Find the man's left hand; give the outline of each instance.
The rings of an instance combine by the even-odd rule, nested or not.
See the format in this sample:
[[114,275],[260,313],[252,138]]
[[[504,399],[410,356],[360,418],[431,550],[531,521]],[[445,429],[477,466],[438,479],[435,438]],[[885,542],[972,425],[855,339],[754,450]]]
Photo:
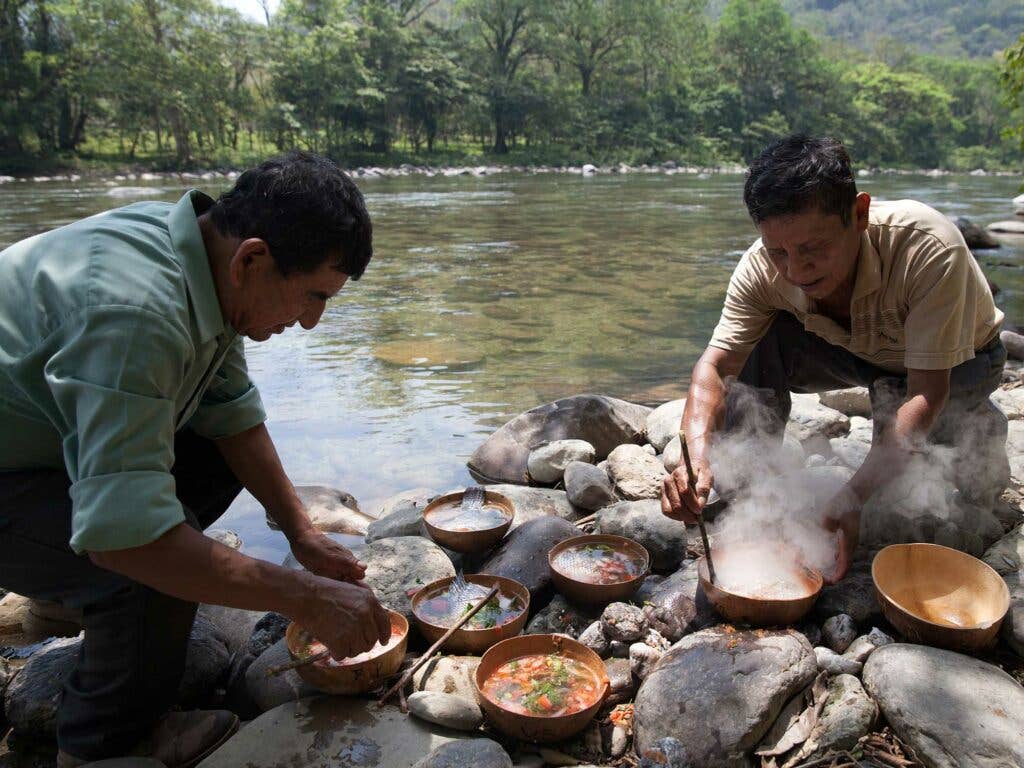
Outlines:
[[311,528],[296,536],[290,543],[292,552],[297,560],[309,571],[320,576],[348,582],[359,582],[365,577],[366,565],[358,561],[351,551],[334,541],[318,530]]
[[861,503],[859,497],[846,485],[828,504],[822,523],[827,532],[836,533],[836,556],[835,567],[830,571],[822,574],[826,584],[835,584],[843,578],[848,571],[859,540],[860,516]]

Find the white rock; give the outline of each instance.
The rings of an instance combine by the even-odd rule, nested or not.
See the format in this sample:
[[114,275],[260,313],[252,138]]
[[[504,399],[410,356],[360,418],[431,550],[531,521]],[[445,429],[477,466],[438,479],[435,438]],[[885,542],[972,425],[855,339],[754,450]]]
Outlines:
[[822,405],[835,409],[848,416],[859,416],[868,418],[872,417],[872,411],[868,387],[854,387],[846,389],[828,391],[818,395],[819,401]]
[[1024,387],[1018,387],[1014,389],[997,389],[990,395],[991,399],[1005,416],[1009,420],[1016,420],[1024,417]]
[[672,473],[682,462],[682,456],[681,441],[678,435],[671,439],[665,448],[661,457],[662,463],[668,473]]
[[682,398],[664,403],[656,408],[648,415],[646,425],[647,439],[659,452],[664,451],[670,440],[678,436],[686,400]]
[[477,729],[483,721],[483,714],[476,702],[456,695],[430,691],[416,691],[407,698],[410,713],[428,722],[462,731],[472,731]]
[[591,444],[583,440],[568,439],[554,441],[531,451],[527,460],[527,469],[531,478],[536,482],[549,484],[561,481],[566,467],[570,463],[574,461],[593,463],[596,457],[595,450]]
[[635,500],[660,498],[663,477],[667,474],[663,465],[658,459],[644,451],[642,447],[634,444],[625,444],[617,447],[608,455],[608,472],[619,491],[626,499]]
[[813,648],[819,669],[827,672],[831,675],[846,674],[859,675],[863,666],[861,662],[845,658],[836,653],[830,649],[822,646]]

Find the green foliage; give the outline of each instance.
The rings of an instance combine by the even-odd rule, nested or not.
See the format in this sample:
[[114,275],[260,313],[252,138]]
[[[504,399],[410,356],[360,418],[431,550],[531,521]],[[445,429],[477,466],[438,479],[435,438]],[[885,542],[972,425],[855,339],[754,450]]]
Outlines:
[[1005,130],[1005,136],[1019,138],[1021,150],[1024,150],[1024,33],[1022,33],[1018,42],[1005,51],[1003,68],[1001,76],[1001,83],[1005,96],[1005,106],[1012,111],[1012,116]]

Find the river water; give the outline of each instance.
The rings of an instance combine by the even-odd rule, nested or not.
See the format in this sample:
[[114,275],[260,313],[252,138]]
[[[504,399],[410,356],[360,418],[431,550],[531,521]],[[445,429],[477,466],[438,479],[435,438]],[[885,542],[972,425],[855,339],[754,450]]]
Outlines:
[[[362,281],[349,284],[329,306],[319,327],[307,333],[297,327],[263,344],[248,344],[249,366],[267,407],[270,428],[287,471],[296,483],[333,485],[353,493],[369,513],[391,494],[418,486],[443,491],[469,482],[465,460],[492,430],[522,410],[568,395],[594,391],[652,404],[683,395],[691,367],[714,327],[731,269],[756,234],[741,205],[742,177],[645,174],[595,176],[506,174],[487,177],[405,177],[361,180],[375,226],[375,257]],[[216,195],[229,183],[226,179],[172,180],[13,182],[0,185],[0,248],[35,233],[105,209],[144,199],[176,200],[190,184]],[[878,199],[916,198],[951,216],[965,215],[982,224],[1012,217],[1010,200],[1018,191],[1019,179],[1003,177],[877,175],[859,179],[859,186]],[[978,252],[989,278],[1003,290],[996,299],[1011,321],[1024,320],[1024,245]],[[280,561],[287,549],[282,534],[269,531],[255,502],[244,494],[221,521],[241,535],[247,552]]]

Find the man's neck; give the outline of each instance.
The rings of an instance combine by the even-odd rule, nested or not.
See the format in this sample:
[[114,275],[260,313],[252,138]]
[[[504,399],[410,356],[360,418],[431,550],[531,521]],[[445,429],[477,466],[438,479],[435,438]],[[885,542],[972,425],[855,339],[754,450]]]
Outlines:
[[856,269],[853,274],[832,294],[820,300],[815,300],[814,309],[817,313],[830,318],[848,330],[850,329],[850,306],[853,292]]

